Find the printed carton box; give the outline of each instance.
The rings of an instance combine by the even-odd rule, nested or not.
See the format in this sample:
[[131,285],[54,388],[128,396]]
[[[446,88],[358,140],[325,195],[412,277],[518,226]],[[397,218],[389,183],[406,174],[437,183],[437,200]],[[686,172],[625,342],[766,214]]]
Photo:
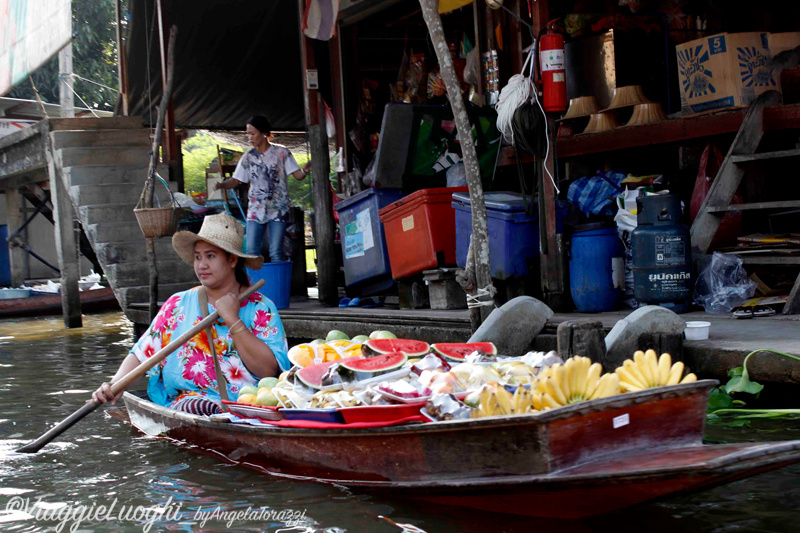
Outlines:
[[729,107],[746,106],[762,93],[768,90],[780,90],[778,84],[770,72],[771,57],[767,33],[751,32],[733,34],[723,33],[681,44],[676,47],[682,110],[684,115],[699,113]]

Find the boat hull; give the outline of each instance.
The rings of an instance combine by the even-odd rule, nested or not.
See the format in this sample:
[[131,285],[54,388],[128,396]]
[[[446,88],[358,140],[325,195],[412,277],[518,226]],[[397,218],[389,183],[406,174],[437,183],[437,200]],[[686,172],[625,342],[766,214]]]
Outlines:
[[[24,298],[17,298],[0,300],[0,318],[28,316],[39,316],[62,313],[62,294],[51,294],[53,295],[32,296]],[[79,295],[82,312],[90,312],[114,309],[118,309],[119,305],[111,287],[93,290],[81,291]]]
[[715,381],[700,382],[613,397],[544,412],[513,416],[362,429],[296,429],[235,424],[168,410],[126,392],[124,399],[131,423],[146,434],[160,436],[231,462],[269,473],[366,489],[398,497],[407,496],[442,504],[468,506],[476,509],[545,517],[575,518],[606,513],[667,495],[720,484],[800,460],[800,441],[770,445],[733,445],[703,446],[701,441],[708,395]]

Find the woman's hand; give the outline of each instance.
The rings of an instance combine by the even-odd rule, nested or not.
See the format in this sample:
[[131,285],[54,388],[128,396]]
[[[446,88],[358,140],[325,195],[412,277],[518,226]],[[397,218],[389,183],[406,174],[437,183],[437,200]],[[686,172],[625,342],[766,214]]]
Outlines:
[[229,328],[233,326],[235,322],[239,320],[240,303],[237,297],[234,293],[228,293],[219,298],[215,303],[215,306],[220,316]]
[[115,396],[112,392],[110,383],[105,382],[101,384],[101,385],[96,391],[92,393],[92,400],[96,403],[100,403],[104,404],[110,402],[113,406],[119,398],[123,395],[124,391],[120,392]]

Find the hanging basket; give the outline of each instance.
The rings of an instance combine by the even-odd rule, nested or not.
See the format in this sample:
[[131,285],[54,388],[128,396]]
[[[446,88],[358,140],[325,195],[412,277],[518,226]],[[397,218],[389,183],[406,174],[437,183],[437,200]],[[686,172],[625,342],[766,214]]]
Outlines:
[[170,196],[170,205],[165,207],[157,207],[149,208],[141,207],[144,202],[144,195],[148,185],[147,182],[138,203],[134,209],[134,213],[141,230],[145,238],[156,238],[172,236],[175,232],[178,224],[180,207],[176,203],[174,197],[167,184],[158,174],[154,175],[160,180],[167,190]]

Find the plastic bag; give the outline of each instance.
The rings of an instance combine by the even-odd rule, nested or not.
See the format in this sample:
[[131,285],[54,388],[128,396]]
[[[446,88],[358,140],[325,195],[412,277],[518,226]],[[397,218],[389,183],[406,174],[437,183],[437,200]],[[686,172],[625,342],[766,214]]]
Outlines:
[[715,314],[725,314],[743,303],[754,295],[756,288],[756,283],[749,279],[742,262],[738,256],[714,252],[710,262],[699,274],[695,287],[694,302],[704,307],[706,313]]
[[467,185],[466,171],[463,162],[460,161],[446,170],[446,187],[459,187]]
[[[690,221],[694,221],[698,214],[724,159],[723,155],[715,145],[708,144],[701,156],[698,173],[690,202]],[[734,242],[741,233],[742,223],[742,212],[728,212],[723,216],[710,247],[715,248]],[[737,191],[730,202],[734,204],[743,202],[742,197]]]

